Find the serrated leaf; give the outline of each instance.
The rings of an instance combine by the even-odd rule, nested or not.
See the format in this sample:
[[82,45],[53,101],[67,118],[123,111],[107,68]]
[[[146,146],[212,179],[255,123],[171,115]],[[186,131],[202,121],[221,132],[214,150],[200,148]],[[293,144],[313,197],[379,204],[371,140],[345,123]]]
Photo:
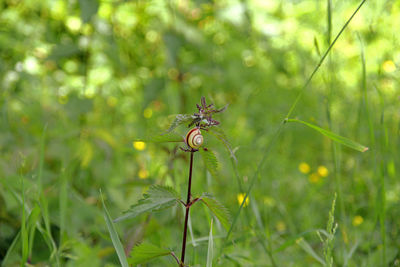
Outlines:
[[100,192],[102,204],[104,213],[103,211],[104,218],[106,222],[108,230],[110,234],[112,242],[116,251],[122,267],[129,267],[124,250],[123,246],[120,240],[112,220],[106,207],[104,201],[102,194]]
[[209,237],[208,244],[207,261],[206,267],[212,267],[213,255],[213,249],[214,251],[213,242],[213,235],[212,231],[213,221],[211,218],[211,223]]
[[170,187],[156,185],[150,187],[146,194],[143,195],[143,199],[139,200],[137,204],[131,206],[129,210],[122,216],[113,221],[116,222],[127,219],[135,217],[145,212],[152,212],[157,211],[171,207],[175,205],[179,199],[178,195],[175,190]]
[[217,176],[218,172],[218,161],[214,153],[209,149],[205,150],[206,149],[199,149],[199,151],[203,159],[203,161],[207,170],[215,177]]
[[134,265],[136,264],[140,264],[145,263],[155,258],[163,256],[170,255],[171,251],[166,249],[160,248],[154,245],[146,243],[142,243],[134,247],[131,253],[131,255],[129,259],[129,263]]
[[169,133],[179,126],[185,123],[187,123],[193,120],[193,119],[192,115],[188,114],[177,114],[175,118],[166,132]]
[[211,195],[207,193],[203,193],[203,194],[200,198],[201,200],[210,210],[217,218],[225,229],[228,231],[230,227],[230,216],[228,210],[217,200]]
[[234,154],[234,152],[228,139],[226,135],[222,129],[218,127],[210,127],[207,132],[215,136],[224,146],[230,154],[230,155],[237,163],[237,160]]
[[143,138],[140,138],[133,141],[139,141],[151,143],[155,143],[174,142],[184,142],[184,141],[183,137],[175,133],[169,133],[161,135],[159,134],[150,134]]
[[287,119],[287,122],[297,122],[305,125],[315,130],[334,141],[353,149],[362,152],[368,151],[368,147],[362,145],[356,142],[349,139],[336,134],[328,130],[323,129],[315,125],[296,119]]

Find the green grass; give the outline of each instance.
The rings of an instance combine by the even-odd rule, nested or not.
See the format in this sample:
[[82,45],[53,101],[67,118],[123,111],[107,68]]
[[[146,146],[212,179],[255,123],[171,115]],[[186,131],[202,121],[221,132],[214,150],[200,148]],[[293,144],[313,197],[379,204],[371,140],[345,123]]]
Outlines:
[[[227,110],[214,116],[222,124],[213,131],[203,131],[207,150],[195,155],[192,186],[192,197],[203,196],[203,204],[195,203],[190,210],[186,263],[192,266],[363,266],[396,266],[400,258],[399,159],[399,79],[400,53],[395,23],[400,13],[400,5],[395,1],[303,1],[167,1],[93,1],[81,2],[45,1],[39,5],[33,1],[5,1],[0,6],[0,49],[0,106],[0,266],[119,266],[151,260],[140,266],[177,266],[177,257],[180,253],[185,212],[180,206],[179,199],[186,199],[189,156],[178,148],[186,132],[190,115],[173,122],[176,114],[193,114],[202,95],[219,108],[228,104]],[[136,209],[127,220],[114,222],[151,190],[152,185],[177,191],[161,205],[157,196],[147,200],[148,214]],[[108,208],[98,193],[101,187]]]

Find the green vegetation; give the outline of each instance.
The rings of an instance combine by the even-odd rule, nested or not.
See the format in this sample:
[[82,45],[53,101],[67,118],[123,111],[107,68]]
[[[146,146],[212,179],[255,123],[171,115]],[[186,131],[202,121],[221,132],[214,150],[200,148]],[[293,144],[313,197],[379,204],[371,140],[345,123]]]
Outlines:
[[399,147],[400,104],[399,75],[400,55],[397,21],[400,14],[400,1],[327,1],[197,0],[193,1],[51,0],[1,0],[0,5],[0,150],[0,266],[178,266],[181,251],[185,212],[181,200],[186,200],[190,154],[180,150],[192,116],[176,114],[193,114],[202,96],[217,107],[229,106],[215,117],[221,124],[202,132],[206,149],[194,154],[192,196],[199,199],[189,210],[185,264],[196,266],[400,266],[400,183],[397,178],[400,166]]

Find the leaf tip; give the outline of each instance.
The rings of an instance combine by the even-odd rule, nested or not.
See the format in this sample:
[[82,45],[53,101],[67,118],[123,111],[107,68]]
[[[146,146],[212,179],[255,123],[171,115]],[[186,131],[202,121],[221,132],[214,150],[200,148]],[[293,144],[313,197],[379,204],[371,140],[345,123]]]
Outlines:
[[364,152],[365,152],[369,150],[369,149],[370,148],[366,147],[361,151]]

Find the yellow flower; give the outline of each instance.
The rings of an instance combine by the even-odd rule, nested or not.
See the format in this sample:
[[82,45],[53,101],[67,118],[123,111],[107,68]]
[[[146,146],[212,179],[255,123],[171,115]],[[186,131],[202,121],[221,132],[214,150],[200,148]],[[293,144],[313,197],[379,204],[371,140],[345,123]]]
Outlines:
[[[237,198],[239,205],[241,205],[245,197],[245,194],[241,193],[240,192],[237,196]],[[243,206],[246,207],[249,203],[249,198],[247,197],[245,202]]]
[[396,69],[396,67],[393,61],[391,60],[386,60],[382,65],[383,70],[386,72],[394,72]]
[[345,229],[343,228],[341,232],[342,232],[342,237],[345,244],[348,244],[349,242],[347,233]]
[[301,163],[300,163],[298,168],[301,173],[306,174],[310,172],[310,167],[307,163],[303,162]]
[[353,219],[352,223],[354,227],[355,226],[358,226],[362,224],[363,222],[363,217],[359,216],[361,215],[356,215]]
[[274,198],[267,196],[265,196],[263,200],[264,204],[270,207],[271,207],[275,206],[275,202],[276,203],[274,199]]
[[282,221],[278,221],[276,225],[276,230],[277,228],[278,232],[284,232],[286,229],[286,224]]
[[319,182],[321,178],[318,174],[319,173],[312,173],[309,177],[309,181],[312,183],[317,183]]
[[149,175],[147,170],[146,169],[143,169],[139,170],[139,171],[138,175],[140,179],[144,179],[148,178]]
[[107,105],[110,107],[115,107],[117,105],[118,101],[118,99],[116,97],[112,96],[111,96],[107,98]]
[[146,148],[146,144],[144,142],[138,141],[134,141],[133,143],[133,147],[137,150],[141,151],[145,149]]
[[324,166],[319,166],[317,170],[317,174],[318,172],[319,176],[324,177],[328,176],[329,172],[327,168]]
[[143,116],[147,119],[151,118],[153,113],[152,109],[150,108],[146,108],[143,113]]

